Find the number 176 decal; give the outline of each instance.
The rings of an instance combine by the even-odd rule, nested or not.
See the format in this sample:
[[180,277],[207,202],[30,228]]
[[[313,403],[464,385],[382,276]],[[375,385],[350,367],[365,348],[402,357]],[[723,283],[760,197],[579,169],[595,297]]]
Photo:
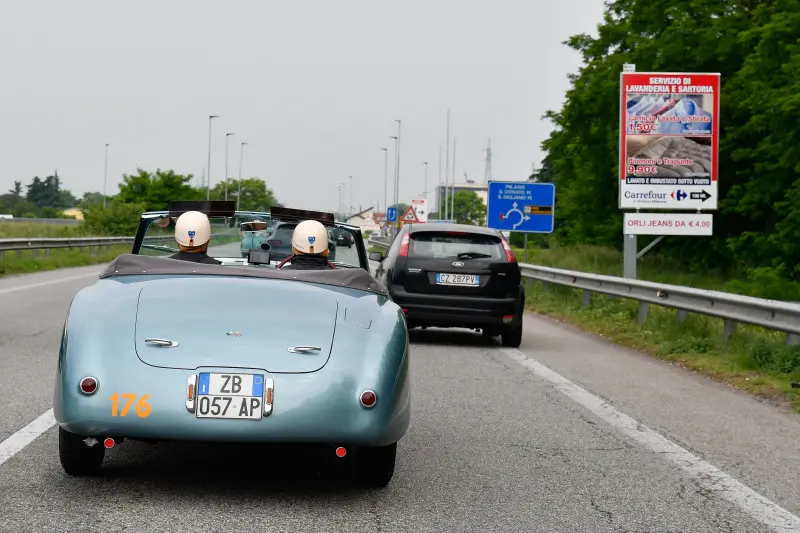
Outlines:
[[[130,393],[115,393],[110,397],[112,404],[112,417],[120,416],[124,417],[127,416],[129,410],[136,400],[135,408],[135,412],[138,417],[143,418],[148,417],[151,412],[151,405],[146,400],[151,396],[148,394],[143,395],[136,401],[138,395]],[[120,401],[120,396],[125,402],[120,413],[119,407]]]

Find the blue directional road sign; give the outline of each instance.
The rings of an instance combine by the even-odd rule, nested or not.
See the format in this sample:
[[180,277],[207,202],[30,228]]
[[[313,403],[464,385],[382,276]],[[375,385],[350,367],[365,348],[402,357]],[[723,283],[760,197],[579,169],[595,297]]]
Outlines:
[[389,207],[387,210],[387,221],[392,222],[396,222],[397,216],[397,212],[396,207]]
[[554,228],[555,185],[551,183],[520,182],[504,182],[490,181],[488,185],[488,215],[487,226],[502,231],[508,231],[530,233],[552,233]]

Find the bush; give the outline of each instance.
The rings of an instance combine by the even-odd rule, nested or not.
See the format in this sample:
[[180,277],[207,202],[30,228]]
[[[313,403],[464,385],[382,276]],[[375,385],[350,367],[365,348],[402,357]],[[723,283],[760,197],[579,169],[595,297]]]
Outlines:
[[142,214],[145,210],[145,204],[139,203],[125,203],[111,202],[105,208],[101,205],[89,207],[83,210],[84,220],[82,224],[86,233],[113,236],[134,236]]

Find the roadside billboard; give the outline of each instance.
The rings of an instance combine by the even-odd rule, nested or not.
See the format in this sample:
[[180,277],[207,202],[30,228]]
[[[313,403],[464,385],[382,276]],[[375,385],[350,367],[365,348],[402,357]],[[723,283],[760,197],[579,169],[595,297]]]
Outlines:
[[720,75],[712,73],[669,73],[623,72],[621,78],[619,209],[717,210],[718,206],[718,160]]

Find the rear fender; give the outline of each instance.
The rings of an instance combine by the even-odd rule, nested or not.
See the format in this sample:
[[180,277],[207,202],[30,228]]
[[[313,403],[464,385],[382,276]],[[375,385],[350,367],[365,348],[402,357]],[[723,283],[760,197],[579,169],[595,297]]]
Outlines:
[[136,358],[133,343],[138,296],[140,289],[139,284],[114,280],[100,280],[96,284],[79,291],[73,299],[68,310],[60,345],[55,382],[53,407],[56,420],[62,423],[64,404],[69,396],[79,395],[78,384],[83,377],[96,376],[115,366],[115,361],[121,358]]

